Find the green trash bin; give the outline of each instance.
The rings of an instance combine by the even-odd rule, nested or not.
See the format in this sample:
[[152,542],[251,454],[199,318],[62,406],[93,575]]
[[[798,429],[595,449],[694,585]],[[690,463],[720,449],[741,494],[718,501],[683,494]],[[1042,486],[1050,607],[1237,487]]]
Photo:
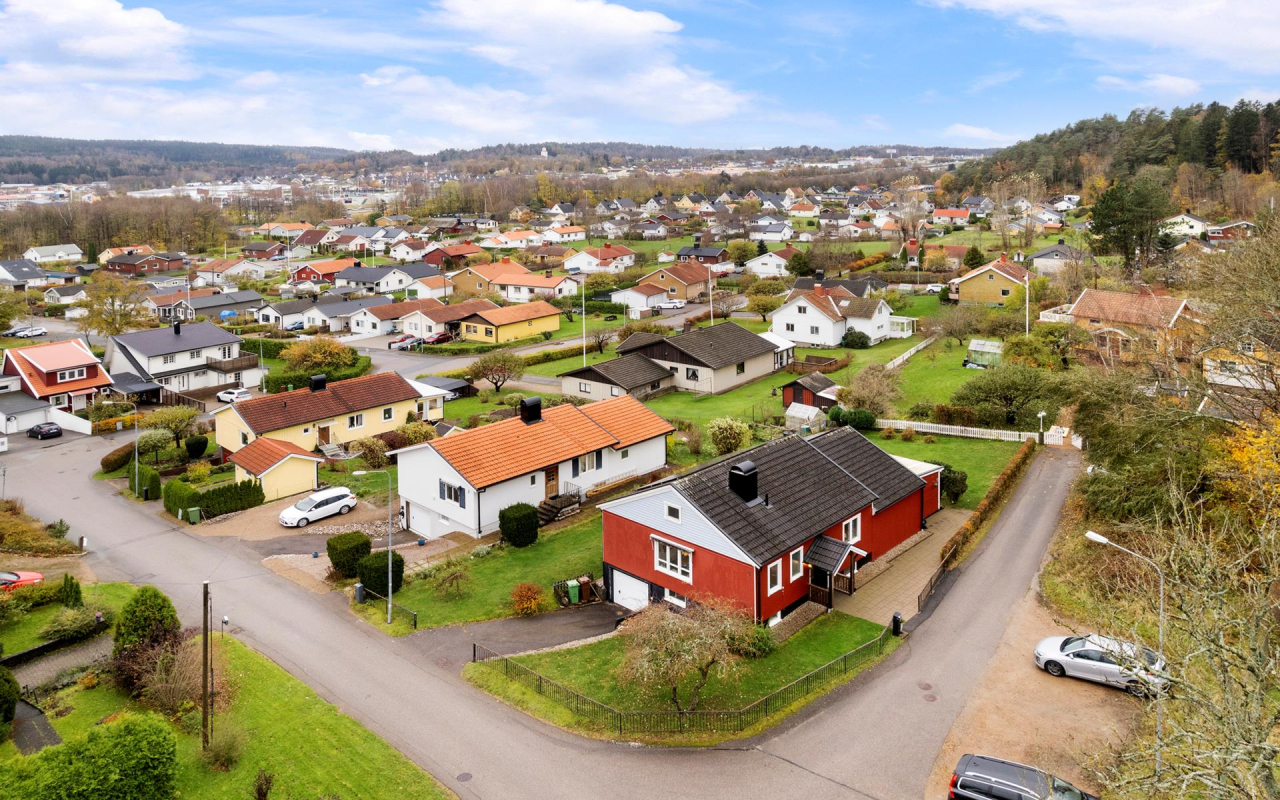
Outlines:
[[578,604],[580,595],[579,592],[580,587],[576,580],[567,581],[567,590],[570,604]]

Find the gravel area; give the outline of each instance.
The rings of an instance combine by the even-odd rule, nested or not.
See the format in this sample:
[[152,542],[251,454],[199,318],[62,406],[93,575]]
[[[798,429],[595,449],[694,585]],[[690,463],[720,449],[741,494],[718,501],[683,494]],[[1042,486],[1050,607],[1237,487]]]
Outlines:
[[[325,593],[334,588],[324,579],[332,565],[324,551],[320,550],[317,557],[307,554],[290,554],[269,556],[262,561],[263,565],[275,572],[317,593]],[[443,539],[434,539],[420,546],[414,542],[398,545],[393,548],[404,558],[406,571],[416,565],[459,547],[455,542]],[[385,548],[374,548],[374,553],[385,552]],[[353,527],[344,527],[340,532],[350,531]]]

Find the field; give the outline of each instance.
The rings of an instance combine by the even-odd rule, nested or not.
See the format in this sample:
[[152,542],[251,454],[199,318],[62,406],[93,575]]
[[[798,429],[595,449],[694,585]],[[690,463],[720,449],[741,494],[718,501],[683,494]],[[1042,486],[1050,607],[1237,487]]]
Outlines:
[[986,493],[995,477],[1002,471],[1019,447],[1020,443],[978,439],[968,439],[938,436],[933,444],[924,443],[919,434],[913,442],[905,442],[898,438],[884,440],[879,433],[869,431],[865,434],[877,445],[891,454],[933,463],[946,463],[957,469],[964,470],[968,476],[968,489],[956,505],[965,508],[974,508]]
[[899,385],[902,393],[897,405],[898,413],[904,417],[913,404],[923,402],[932,405],[947,402],[955,391],[975,375],[975,371],[967,369],[962,364],[967,354],[967,344],[962,348],[953,340],[937,342],[914,356],[902,367]]
[[[976,245],[989,255],[998,256],[1002,248],[1000,235],[994,232],[974,231],[958,231],[938,238],[929,240],[929,244]],[[1030,247],[1023,248],[1014,236],[1010,238],[1009,253],[1020,249],[1027,253],[1032,253],[1057,243],[1060,238],[1071,244],[1075,235],[1073,232],[1036,237]]]
[[[175,796],[208,800],[239,800],[250,796],[253,780],[260,768],[276,775],[274,796],[304,798],[337,796],[373,800],[432,800],[453,796],[390,745],[322,699],[275,664],[231,638],[214,638],[214,642],[225,659],[226,674],[234,692],[229,710],[215,715],[214,726],[233,725],[245,734],[243,752],[238,762],[225,773],[209,769],[200,758],[200,732],[189,733],[177,725],[170,726],[177,738],[178,774]],[[106,716],[125,710],[145,710],[126,693],[105,683],[93,689],[69,688],[58,695],[63,707],[71,707],[71,712],[49,720],[63,739],[84,734]],[[0,747],[0,762],[20,758],[11,740]]]

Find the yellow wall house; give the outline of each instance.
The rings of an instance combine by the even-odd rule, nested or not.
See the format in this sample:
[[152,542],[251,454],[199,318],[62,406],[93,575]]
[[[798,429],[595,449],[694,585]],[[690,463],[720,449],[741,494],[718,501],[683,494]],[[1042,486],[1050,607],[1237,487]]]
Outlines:
[[560,327],[560,311],[548,303],[540,300],[522,304],[478,311],[461,320],[461,335],[464,340],[491,343],[503,343],[538,336],[545,332],[557,332]]
[[215,412],[215,438],[225,459],[263,436],[289,443],[309,453],[325,443],[344,447],[355,440],[389,432],[406,423],[409,414],[422,415],[421,406],[429,401],[418,388],[397,373],[387,372],[337,382],[330,386],[318,379],[312,387],[253,399],[226,406]]
[[951,282],[952,287],[951,296],[962,305],[1004,306],[1014,294],[1015,289],[1023,286],[1030,272],[1019,264],[1009,261],[1006,254],[1002,254],[1000,258],[985,265],[976,268]]
[[315,490],[318,486],[318,465],[325,460],[310,453],[291,443],[266,437],[260,437],[231,455],[230,460],[235,466],[236,481],[258,480],[261,484],[267,501]]

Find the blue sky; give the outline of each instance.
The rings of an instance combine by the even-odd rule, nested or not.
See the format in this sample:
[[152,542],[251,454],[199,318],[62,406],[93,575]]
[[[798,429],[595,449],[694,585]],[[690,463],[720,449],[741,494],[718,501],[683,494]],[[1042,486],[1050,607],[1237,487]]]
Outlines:
[[1,0],[0,132],[90,138],[155,138],[430,151],[499,142],[608,140],[723,147],[813,144],[834,147],[895,142],[928,145],[997,146],[1089,116],[1152,104],[1163,108],[1199,101],[1280,98],[1280,19],[1271,0],[1062,0],[1038,5],[1020,0],[866,0],[790,2],[771,0],[436,0],[401,2],[262,0]]

